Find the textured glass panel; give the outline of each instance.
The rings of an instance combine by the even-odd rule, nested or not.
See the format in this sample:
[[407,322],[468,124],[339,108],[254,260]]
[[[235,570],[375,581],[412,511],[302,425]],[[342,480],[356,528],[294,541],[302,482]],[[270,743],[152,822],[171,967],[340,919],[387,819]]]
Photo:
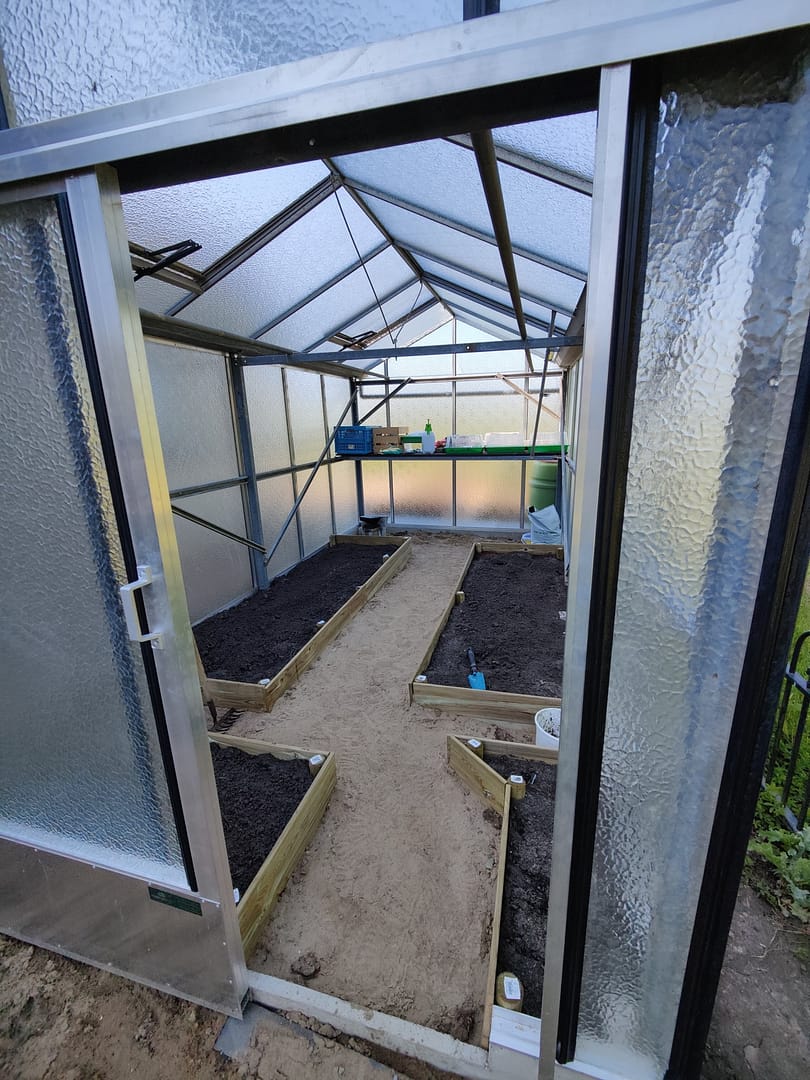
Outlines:
[[[305,556],[310,555],[327,543],[332,532],[331,506],[330,499],[328,469],[324,465],[318,472],[303,501],[299,512],[301,520]],[[304,479],[300,478],[302,484]]]
[[0,42],[20,123],[28,123],[81,112],[332,51],[383,40],[460,21],[462,11],[458,0],[414,0],[406,5],[390,0],[195,0],[134,0],[126,5],[100,4],[95,0],[27,0],[0,0]]
[[316,460],[323,450],[325,444],[323,408],[320,375],[292,368],[286,368],[286,375],[290,422],[292,429],[295,464],[302,464]]
[[[265,544],[269,553],[294,502],[292,476],[286,475],[259,481],[258,485],[261,515]],[[276,553],[268,566],[268,572],[271,578],[296,564],[300,559],[297,536],[296,523],[294,519],[289,526]]]
[[[174,515],[173,519],[176,531],[191,621],[197,621],[251,593],[253,587],[248,549],[201,526]],[[209,492],[182,499],[173,500],[177,506],[241,536],[247,536],[241,491],[238,487]]]
[[[452,422],[452,400],[448,383],[444,394],[436,393],[436,386],[425,384],[420,387],[420,396],[405,398],[398,396],[390,400],[390,421],[393,426],[406,426],[412,431],[423,431],[426,421],[430,420],[433,431],[437,438],[444,438],[453,431]],[[384,414],[381,409],[382,418],[378,421],[374,418],[372,422],[384,423]]]
[[244,374],[256,470],[260,472],[285,468],[291,465],[284,407],[281,367],[273,365],[262,366],[245,367]]
[[146,348],[159,428],[170,490],[238,475],[238,469],[224,358],[222,354],[147,341]]
[[[494,233],[474,155],[469,149],[444,141],[430,141],[363,153],[339,158],[340,167],[348,177],[489,235]],[[512,243],[582,270],[587,270],[590,215],[590,197],[508,166],[500,165],[499,170]]]
[[[526,437],[526,399],[516,393],[503,394],[503,385],[499,379],[474,382],[475,390],[470,390],[464,383],[458,384],[456,405],[457,432],[467,434],[494,432],[519,432],[522,439]],[[532,410],[532,425],[534,417]]]
[[[406,289],[382,305],[386,325],[391,326],[400,319],[430,299],[431,295],[426,286],[415,281],[412,286]],[[374,311],[362,318],[346,325],[341,329],[341,333],[353,338],[359,337],[371,330],[378,332],[382,329],[383,319],[376,305]],[[402,336],[410,331],[403,326],[396,326],[390,333],[386,331],[382,337],[373,343],[373,348],[381,348],[392,343],[392,338],[396,344],[402,344]],[[378,287],[378,295],[382,295]]]
[[[347,379],[340,377],[333,377],[325,376],[324,381],[324,388],[326,403],[327,426],[330,435],[337,424],[349,400],[351,387]],[[351,423],[351,412],[342,422]]]
[[[374,305],[376,310],[368,316],[369,328],[376,331],[380,324],[380,314],[376,307],[376,299],[364,271],[360,268],[267,333],[266,338],[282,347],[301,350],[306,349],[354,322],[363,312]],[[400,286],[404,285],[414,276],[407,263],[390,247],[366,263],[366,268],[380,300]]]
[[0,832],[90,861],[179,885],[185,880],[139,646],[129,642],[118,590],[127,579],[80,341],[67,266],[55,206],[44,200],[0,208],[0,414],[4,506],[0,550],[0,668],[4,688],[3,751],[0,755]]
[[456,491],[457,525],[461,527],[484,526],[515,529],[520,528],[521,476],[521,462],[500,462],[487,460],[478,462],[459,461],[456,465]]
[[322,162],[314,161],[300,164],[212,179],[124,195],[122,200],[129,239],[151,250],[189,239],[201,244],[201,250],[184,257],[182,261],[198,269],[204,269],[315,185],[328,174]]
[[336,528],[337,533],[345,533],[352,532],[356,529],[358,522],[357,494],[355,472],[355,465],[349,462],[335,464],[331,466]]
[[558,117],[493,130],[493,138],[496,144],[521,153],[542,162],[550,163],[566,171],[589,179],[593,179],[597,113],[593,111],[574,115]]
[[404,326],[398,340],[400,345],[405,346],[421,344],[423,338],[438,328],[446,325],[450,322],[452,317],[444,307],[437,303],[420,315],[415,317]]
[[138,280],[135,284],[135,288],[139,307],[156,313],[164,314],[176,303],[184,298],[187,294],[186,290],[179,288],[153,277],[145,277]]
[[394,490],[394,512],[397,523],[410,523],[431,526],[452,524],[452,466],[449,461],[433,462],[401,460],[393,464]]
[[[250,336],[305,298],[337,273],[356,261],[357,256],[336,203],[338,197],[361,254],[365,255],[382,242],[381,234],[351,199],[344,193],[329,198],[285,230],[217,284],[189,305],[180,315],[183,319]],[[265,336],[267,341],[297,347],[306,343],[274,329]],[[352,315],[357,309],[350,306],[349,311]]]
[[466,311],[462,313],[459,310],[459,318],[463,318],[471,329],[480,331],[483,334],[489,334],[498,336],[502,340],[512,339],[515,336],[513,332],[499,327],[475,314]]
[[365,513],[372,515],[390,515],[389,464],[383,461],[377,462],[364,461],[362,465],[363,489]]
[[618,587],[604,755],[576,1057],[627,1076],[658,1077],[666,1071],[710,832],[729,736],[810,307],[808,200],[810,193],[810,38],[796,33],[669,62],[664,70],[637,381]]
[[462,319],[470,315],[488,324],[488,333],[497,334],[504,340],[520,338],[520,331],[513,317],[494,310],[490,307],[465,297],[461,297],[449,288],[442,287],[438,292],[452,310]]
[[[462,272],[444,267],[423,257],[420,261],[423,268],[427,273],[440,277],[444,280],[470,290],[480,296],[511,307],[511,300],[509,291],[505,284],[491,284]],[[548,324],[552,313],[548,307],[541,307],[523,298],[523,312]]]

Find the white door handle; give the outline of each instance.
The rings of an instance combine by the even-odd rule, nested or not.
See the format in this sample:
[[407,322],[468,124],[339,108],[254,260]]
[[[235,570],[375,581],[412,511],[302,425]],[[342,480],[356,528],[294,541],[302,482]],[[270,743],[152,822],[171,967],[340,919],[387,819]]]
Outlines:
[[134,593],[152,582],[152,571],[150,565],[137,565],[138,577],[136,581],[128,583],[120,587],[120,592],[129,636],[131,640],[139,643],[152,641],[153,648],[160,648],[160,634],[156,632],[144,634],[141,631]]

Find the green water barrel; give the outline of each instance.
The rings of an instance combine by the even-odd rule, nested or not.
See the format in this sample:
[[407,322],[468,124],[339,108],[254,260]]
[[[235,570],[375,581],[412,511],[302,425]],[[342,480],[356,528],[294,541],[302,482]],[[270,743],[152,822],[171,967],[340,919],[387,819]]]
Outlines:
[[539,510],[553,504],[556,498],[557,476],[558,465],[557,461],[537,461],[530,467],[529,474],[527,507],[532,506]]

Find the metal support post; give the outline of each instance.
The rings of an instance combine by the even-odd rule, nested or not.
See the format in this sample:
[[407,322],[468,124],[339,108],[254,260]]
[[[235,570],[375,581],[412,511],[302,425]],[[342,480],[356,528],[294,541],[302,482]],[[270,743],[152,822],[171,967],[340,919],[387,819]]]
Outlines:
[[229,384],[231,394],[238,467],[240,473],[247,478],[241,489],[249,540],[253,540],[260,548],[251,548],[250,554],[253,579],[256,588],[263,589],[269,585],[266,566],[262,557],[264,546],[263,530],[250,422],[243,368],[240,357],[236,354],[229,354],[227,361]]

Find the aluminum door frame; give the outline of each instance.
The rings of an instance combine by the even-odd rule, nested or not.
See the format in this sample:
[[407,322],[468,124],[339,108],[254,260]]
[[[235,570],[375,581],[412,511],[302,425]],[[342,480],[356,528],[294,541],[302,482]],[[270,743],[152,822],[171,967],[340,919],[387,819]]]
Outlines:
[[117,182],[113,169],[102,168],[81,174],[16,186],[0,193],[3,205],[47,197],[61,198],[71,221],[63,237],[78,307],[85,306],[91,340],[81,346],[95,353],[135,561],[152,567],[152,583],[140,591],[149,630],[160,634],[160,647],[152,649],[175,778],[194,881],[187,890],[82,860],[59,851],[0,837],[0,930],[19,938],[238,1017],[247,991],[247,973],[230,877],[174,527]]

